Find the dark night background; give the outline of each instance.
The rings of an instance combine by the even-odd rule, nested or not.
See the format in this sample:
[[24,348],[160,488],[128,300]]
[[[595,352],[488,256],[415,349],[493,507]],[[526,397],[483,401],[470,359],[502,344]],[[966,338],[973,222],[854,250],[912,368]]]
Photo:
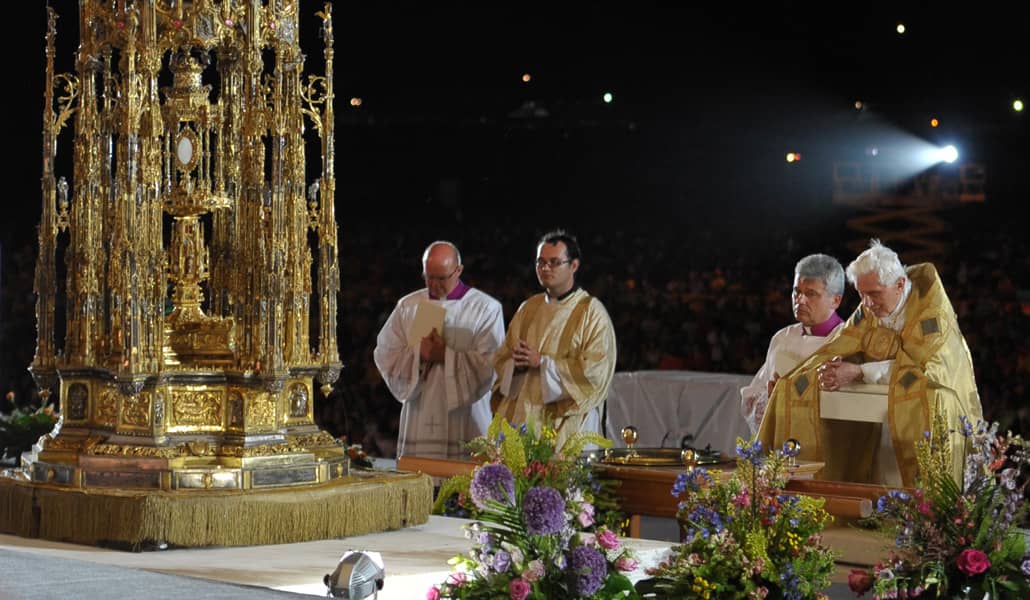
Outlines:
[[[790,322],[789,287],[794,261],[809,252],[829,252],[846,264],[855,256],[847,243],[869,237],[846,224],[864,211],[832,203],[833,163],[861,158],[870,143],[888,149],[893,136],[909,134],[933,143],[955,142],[964,161],[984,165],[986,202],[943,207],[934,214],[945,230],[928,234],[945,248],[934,256],[972,349],[986,414],[1026,433],[1025,385],[1030,368],[1026,338],[1030,303],[1023,207],[1030,198],[1025,172],[1028,163],[1027,114],[1012,111],[1012,100],[1029,95],[1025,43],[1030,25],[998,4],[774,2],[759,5],[638,2],[390,3],[335,2],[338,218],[341,249],[340,349],[346,366],[339,391],[321,404],[319,420],[329,429],[366,443],[371,452],[388,456],[398,407],[380,383],[370,357],[376,333],[398,296],[421,286],[419,256],[426,244],[439,237],[454,240],[465,254],[467,281],[503,300],[506,320],[536,285],[530,265],[537,235],[559,225],[578,233],[585,253],[581,281],[610,308],[619,341],[619,370],[671,368],[751,373],[760,365],[771,333]],[[0,239],[3,248],[0,383],[29,399],[31,381],[25,372],[34,344],[31,280],[38,217],[45,2],[19,7],[24,36],[3,41],[14,71],[8,91],[8,127],[18,141],[4,162],[8,194]],[[72,70],[78,2],[50,0],[60,14],[58,71]],[[320,73],[321,45],[314,31],[321,2],[300,3],[308,72]],[[853,310],[857,298],[849,289],[841,313]],[[801,152],[803,160],[789,165],[783,158],[788,151]],[[933,167],[952,178],[958,165]],[[351,96],[363,99],[359,109],[347,105]]]

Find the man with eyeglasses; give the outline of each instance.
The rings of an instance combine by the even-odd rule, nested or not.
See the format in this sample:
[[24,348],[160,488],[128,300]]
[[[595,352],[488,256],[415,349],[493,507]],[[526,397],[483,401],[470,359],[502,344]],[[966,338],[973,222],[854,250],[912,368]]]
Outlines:
[[[426,286],[401,298],[377,337],[374,360],[387,386],[398,401],[402,403],[397,449],[397,458],[405,455],[436,458],[463,459],[468,457],[463,443],[486,433],[491,419],[489,400],[494,374],[492,358],[504,338],[503,308],[496,299],[464,283],[460,278],[463,268],[459,251],[455,245],[446,241],[437,241],[428,246],[422,255],[423,275]],[[433,329],[416,347],[409,347],[408,337],[420,302],[435,302],[446,309],[442,332]]]
[[834,258],[824,254],[813,254],[803,258],[796,264],[792,295],[793,314],[798,322],[781,329],[771,339],[765,361],[750,384],[741,389],[741,410],[752,434],[756,434],[766,409],[769,397],[776,381],[817,350],[840,328],[844,321],[836,312],[845,291],[845,275],[842,265]]
[[559,448],[569,436],[581,431],[600,432],[600,409],[608,393],[616,366],[616,340],[612,323],[603,304],[576,284],[575,275],[580,265],[580,249],[576,238],[561,229],[544,235],[537,244],[536,275],[545,292],[531,297],[521,305],[509,325],[505,340],[495,359],[498,377],[493,398],[494,411],[514,424],[548,425],[557,431]]

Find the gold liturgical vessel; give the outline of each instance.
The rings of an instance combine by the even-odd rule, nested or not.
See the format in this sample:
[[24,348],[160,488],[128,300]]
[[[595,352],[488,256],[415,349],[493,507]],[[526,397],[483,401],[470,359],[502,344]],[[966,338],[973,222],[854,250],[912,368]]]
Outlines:
[[725,461],[721,454],[708,448],[701,450],[686,445],[686,440],[682,449],[666,448],[641,448],[637,446],[640,434],[635,426],[629,425],[621,429],[621,436],[626,446],[625,448],[606,448],[601,462],[609,464],[643,466],[683,466],[692,467],[698,465],[713,465]]
[[[35,534],[87,542],[155,540],[190,545],[291,541],[394,528],[387,522],[347,531],[311,521],[351,520],[366,501],[376,514],[390,507],[389,500],[342,498],[351,474],[345,448],[313,422],[314,384],[328,395],[341,369],[336,337],[339,281],[334,195],[333,28],[329,2],[319,11],[325,75],[304,75],[299,38],[299,0],[80,0],[75,73],[55,73],[56,12],[48,7],[41,220],[35,282],[38,342],[30,370],[45,400],[57,392],[64,424],[25,465],[28,499],[0,485],[0,497],[42,508]],[[388,490],[404,520],[425,521],[431,501],[431,483],[426,477],[411,490],[426,506]],[[71,172],[58,172],[58,137],[72,154]],[[92,524],[60,524],[62,510]],[[33,527],[7,523],[7,530]],[[165,529],[146,530],[156,520]]]

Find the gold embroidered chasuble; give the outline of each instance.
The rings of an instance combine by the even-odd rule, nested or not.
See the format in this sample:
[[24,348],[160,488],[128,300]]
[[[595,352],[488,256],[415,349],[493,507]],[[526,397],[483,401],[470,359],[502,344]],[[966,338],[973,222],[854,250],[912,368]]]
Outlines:
[[[616,364],[616,342],[613,325],[603,304],[580,288],[560,300],[550,300],[542,293],[529,298],[519,308],[509,325],[505,341],[494,358],[498,376],[493,398],[494,414],[500,414],[512,424],[530,423],[554,427],[558,433],[557,448],[571,435],[580,431],[591,412],[601,406],[608,394]],[[530,369],[525,372],[520,386],[507,397],[501,392],[504,371],[520,338],[554,362],[562,392],[556,401],[545,404],[544,391],[547,382],[542,380],[544,369]]]
[[951,430],[952,472],[957,481],[962,482],[964,438],[960,433],[960,415],[975,421],[982,415],[969,349],[960,331],[954,311],[934,266],[924,263],[908,267],[907,273],[912,283],[912,290],[903,308],[904,324],[899,332],[885,326],[864,305],[858,308],[843,327],[818,351],[777,382],[757,437],[767,449],[779,447],[786,439],[795,438],[801,443],[800,458],[827,462],[819,477],[823,479],[875,483],[873,468],[881,433],[881,424],[820,419],[817,367],[836,356],[858,363],[893,359],[888,386],[888,421],[891,439],[904,486],[913,486],[916,474],[915,442],[930,430],[934,410],[943,410]]

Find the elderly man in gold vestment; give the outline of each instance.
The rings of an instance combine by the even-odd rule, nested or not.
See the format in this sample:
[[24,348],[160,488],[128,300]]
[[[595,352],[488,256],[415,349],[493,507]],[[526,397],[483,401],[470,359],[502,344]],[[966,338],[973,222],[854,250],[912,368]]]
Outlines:
[[[982,415],[970,353],[958,326],[956,315],[934,266],[926,262],[905,268],[896,253],[876,240],[847,267],[847,276],[860,295],[861,305],[828,342],[776,384],[757,437],[768,447],[776,447],[792,437],[801,443],[800,458],[827,462],[820,476],[825,479],[879,483],[873,467],[878,459],[882,426],[889,425],[889,437],[904,486],[913,486],[916,474],[915,442],[929,432],[934,411],[942,411],[951,427],[952,471],[957,481],[961,481],[964,439],[961,435],[960,416],[978,420]],[[888,384],[888,422],[884,424],[819,419],[819,390],[834,390],[853,382]]]
[[495,357],[497,381],[494,387],[493,406],[495,412],[514,424],[531,423],[535,426],[547,425],[556,429],[558,448],[569,436],[581,431],[600,432],[601,407],[608,394],[616,364],[616,341],[612,323],[606,310],[601,302],[575,284],[575,274],[580,265],[580,248],[575,238],[561,229],[543,236],[537,246],[536,271],[538,279],[545,292],[531,297],[520,306],[509,325],[505,340]]

